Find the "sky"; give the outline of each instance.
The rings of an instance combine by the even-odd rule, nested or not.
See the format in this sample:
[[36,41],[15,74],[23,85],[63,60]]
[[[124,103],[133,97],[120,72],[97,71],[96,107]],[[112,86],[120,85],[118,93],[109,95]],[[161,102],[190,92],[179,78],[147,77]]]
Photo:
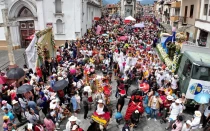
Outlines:
[[[121,0],[103,0],[103,3],[104,5],[109,4],[114,4],[120,1]],[[154,2],[154,0],[136,0],[139,1],[143,4],[153,4]]]

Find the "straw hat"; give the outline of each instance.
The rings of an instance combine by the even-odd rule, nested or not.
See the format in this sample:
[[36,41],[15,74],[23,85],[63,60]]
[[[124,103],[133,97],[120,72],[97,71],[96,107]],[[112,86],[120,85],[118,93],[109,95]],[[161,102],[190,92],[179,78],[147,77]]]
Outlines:
[[8,120],[10,118],[7,116],[3,116],[3,120]]
[[175,102],[176,103],[181,104],[182,102],[182,100],[181,102],[178,98]]
[[98,103],[103,103],[103,101],[104,100],[100,99],[99,98]]
[[201,117],[201,112],[199,111],[195,111],[195,116],[197,117]]
[[19,101],[13,100],[12,101],[12,105],[19,103],[17,102]]
[[72,121],[76,121],[77,119],[77,117],[73,116],[72,116],[67,120]]
[[174,75],[174,78],[178,78],[178,75]]
[[174,99],[173,96],[169,95],[167,96],[167,100],[173,100]]

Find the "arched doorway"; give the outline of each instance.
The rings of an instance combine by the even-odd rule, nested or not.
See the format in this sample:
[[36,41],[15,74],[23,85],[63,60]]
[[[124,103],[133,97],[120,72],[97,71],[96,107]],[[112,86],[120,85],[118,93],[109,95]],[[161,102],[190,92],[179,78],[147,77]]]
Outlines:
[[[20,31],[20,36],[21,46],[22,48],[26,48],[29,44],[31,40],[32,37],[29,37],[35,33],[35,29],[34,22],[33,20],[27,20],[25,21],[20,21],[20,27],[19,25]],[[19,11],[18,18],[22,18],[33,17],[33,15],[31,11],[26,7],[21,7],[23,8]]]
[[18,45],[23,48],[26,48],[30,42],[30,41],[31,40],[26,38],[31,38],[33,37],[29,37],[34,34],[36,29],[34,28],[37,27],[37,12],[36,5],[35,1],[31,0],[14,0],[9,6],[8,10],[8,14],[10,22],[15,23],[14,26],[10,27],[10,28],[12,32],[11,37],[12,35],[12,40],[13,46],[16,45]]

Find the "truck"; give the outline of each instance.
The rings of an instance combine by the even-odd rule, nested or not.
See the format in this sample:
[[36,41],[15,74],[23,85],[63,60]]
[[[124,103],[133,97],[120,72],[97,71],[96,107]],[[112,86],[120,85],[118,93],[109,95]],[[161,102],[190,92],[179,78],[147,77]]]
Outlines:
[[182,93],[186,93],[186,98],[189,99],[194,99],[194,96],[202,92],[206,92],[210,94],[210,54],[203,53],[190,51],[184,51],[183,55],[182,56],[178,71],[179,80],[179,84],[180,90]]

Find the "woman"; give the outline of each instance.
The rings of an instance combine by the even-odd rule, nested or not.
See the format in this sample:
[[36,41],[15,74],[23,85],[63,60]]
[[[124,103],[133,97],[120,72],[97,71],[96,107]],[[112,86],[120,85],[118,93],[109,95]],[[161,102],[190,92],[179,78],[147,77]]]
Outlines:
[[181,116],[177,116],[177,120],[172,124],[172,130],[170,131],[181,131],[182,127],[182,123],[183,117]]
[[10,121],[9,122],[9,117],[7,116],[3,116],[3,126],[2,124],[3,127],[3,131],[8,131],[8,125]]
[[192,124],[191,129],[194,130],[199,128],[201,117],[202,116],[200,111],[195,111],[194,116],[192,119]]
[[47,111],[49,107],[47,100],[47,98],[46,98],[44,93],[42,91],[41,93],[40,91],[39,96],[41,100],[41,102],[40,106],[42,109],[42,111],[45,115],[46,117]]
[[154,120],[157,121],[156,118],[156,111],[160,108],[160,104],[162,104],[163,103],[160,97],[159,96],[159,95],[156,91],[155,95],[150,98],[148,105],[151,109],[150,119],[149,117],[148,120],[150,120],[152,116],[153,113],[154,115]]
[[189,120],[187,120],[185,124],[184,122],[184,124],[181,131],[190,131],[191,129],[192,122]]
[[56,127],[52,120],[51,119],[50,115],[48,114],[47,114],[44,120],[44,124],[47,130],[48,131],[53,131],[57,128]]
[[33,124],[37,124],[37,123],[39,120],[39,115],[35,114],[33,109],[31,108],[29,109],[27,109],[25,113],[26,117],[29,122]]

